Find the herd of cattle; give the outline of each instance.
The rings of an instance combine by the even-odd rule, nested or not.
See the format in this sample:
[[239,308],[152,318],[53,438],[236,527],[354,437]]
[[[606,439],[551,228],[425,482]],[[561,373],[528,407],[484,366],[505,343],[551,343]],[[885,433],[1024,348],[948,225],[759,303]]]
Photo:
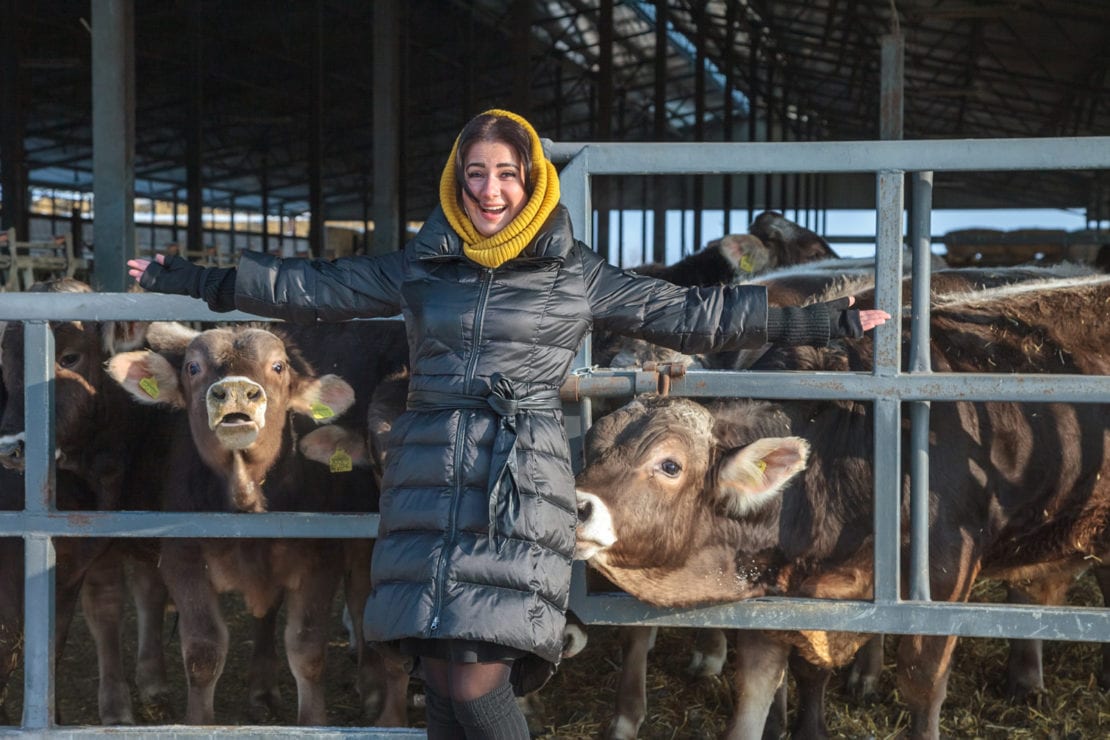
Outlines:
[[[408,345],[400,322],[223,326],[202,331],[172,323],[56,322],[55,335],[57,500],[60,510],[375,512],[385,436],[404,405]],[[868,600],[872,586],[872,419],[869,404],[853,401],[692,400],[648,395],[600,412],[588,436],[579,486],[578,554],[609,582],[653,605],[686,607],[768,594]],[[188,694],[177,716],[186,723],[215,724],[214,697],[230,644],[219,593],[238,592],[251,616],[250,702],[261,713],[278,701],[276,628],[284,605],[283,648],[298,691],[297,720],[304,725],[328,725],[323,669],[337,593],[346,604],[358,661],[358,688],[367,725],[404,726],[410,692],[406,665],[387,650],[362,642],[363,609],[369,586],[370,540],[64,538],[56,541],[56,641],[61,647],[78,602],[97,647],[100,722],[127,725],[137,718],[120,644],[127,562],[139,633],[134,681],[142,703],[163,701],[168,685],[161,633],[168,603],[175,605]],[[1004,580],[1016,602],[1060,604],[1069,583],[1107,552],[1110,505],[1110,410],[1103,404],[968,402],[933,404],[931,438],[930,511],[931,593],[935,600],[966,601],[981,576]],[[934,269],[931,364],[935,371],[1110,374],[1110,277],[1080,265]],[[820,236],[770,211],[757,218],[747,234],[726,236],[676,265],[637,267],[637,271],[690,287],[742,281],[766,285],[771,305],[793,305],[854,295],[863,307],[874,303],[874,264],[840,259]],[[796,736],[824,736],[823,696],[831,671],[857,658],[856,678],[864,688],[874,683],[876,640],[862,634],[737,630],[731,738],[750,738],[785,728],[781,697],[788,668],[802,697],[792,729]],[[841,340],[821,349],[788,347],[691,357],[598,331],[593,338],[594,361],[617,368],[661,360],[715,369],[869,370],[872,340]],[[906,636],[898,642],[898,686],[911,716],[912,737],[937,737],[955,637]],[[23,327],[11,321],[0,343],[3,412],[0,429],[0,510],[20,510],[23,498]],[[23,576],[21,540],[0,538],[0,697],[16,665],[22,642]],[[654,630],[630,626],[622,643],[625,657],[609,738],[634,738],[646,716],[644,672]],[[1038,642],[1014,641],[1009,690],[1017,697],[1042,687]],[[720,631],[695,631],[704,672],[721,671],[728,642]],[[43,291],[89,291],[82,283],[64,279],[35,286]],[[1110,589],[1110,574],[1096,567],[1100,583]]]

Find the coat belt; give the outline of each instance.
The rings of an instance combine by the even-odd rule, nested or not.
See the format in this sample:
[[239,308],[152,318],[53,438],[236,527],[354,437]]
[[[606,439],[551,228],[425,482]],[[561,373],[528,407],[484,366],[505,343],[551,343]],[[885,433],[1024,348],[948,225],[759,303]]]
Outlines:
[[409,392],[407,405],[410,410],[492,409],[499,417],[490,464],[488,486],[489,536],[497,552],[501,551],[505,540],[510,534],[520,511],[520,500],[516,452],[517,436],[517,415],[534,411],[561,409],[561,402],[558,389],[540,389],[521,396],[517,382],[500,373],[491,375],[491,389],[488,395],[482,396],[436,391],[416,390]]

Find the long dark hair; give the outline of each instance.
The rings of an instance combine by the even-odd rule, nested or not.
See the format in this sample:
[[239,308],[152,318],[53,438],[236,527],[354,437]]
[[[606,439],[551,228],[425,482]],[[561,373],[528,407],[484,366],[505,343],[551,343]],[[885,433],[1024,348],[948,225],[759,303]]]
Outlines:
[[528,131],[514,120],[490,114],[482,114],[470,120],[460,132],[455,159],[455,176],[457,188],[457,195],[460,199],[463,193],[473,197],[465,183],[464,158],[471,145],[479,141],[504,143],[515,152],[521,165],[524,189],[530,198],[533,189],[531,148],[532,141]]

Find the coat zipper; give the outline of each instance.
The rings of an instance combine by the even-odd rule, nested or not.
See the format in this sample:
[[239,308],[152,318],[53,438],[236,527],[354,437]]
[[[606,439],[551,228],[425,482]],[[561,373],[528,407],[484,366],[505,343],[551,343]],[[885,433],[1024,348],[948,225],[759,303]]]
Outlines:
[[[433,617],[429,628],[432,635],[438,630],[445,586],[448,552],[455,542],[457,513],[463,483],[461,475],[461,462],[463,458],[463,448],[472,412],[464,410],[460,414],[460,427],[456,435],[453,460],[454,470],[453,492],[443,549],[440,554],[437,565]],[[484,315],[489,294],[492,286],[493,269],[487,268],[482,271],[481,285],[476,312],[472,352],[464,374],[464,390],[468,390],[475,374],[479,348],[484,324]]]

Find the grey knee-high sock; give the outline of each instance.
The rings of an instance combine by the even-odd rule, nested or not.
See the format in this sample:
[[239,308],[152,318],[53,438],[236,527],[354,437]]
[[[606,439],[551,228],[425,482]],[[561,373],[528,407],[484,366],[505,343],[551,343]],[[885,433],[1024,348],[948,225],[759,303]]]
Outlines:
[[452,701],[456,719],[465,728],[467,740],[529,740],[530,736],[526,721],[516,701],[511,685],[506,683],[484,695],[469,701]]
[[425,713],[427,728],[427,733],[429,740],[462,740],[466,737],[465,730],[456,718],[451,700],[434,692],[430,686],[426,684],[424,688],[425,698]]

